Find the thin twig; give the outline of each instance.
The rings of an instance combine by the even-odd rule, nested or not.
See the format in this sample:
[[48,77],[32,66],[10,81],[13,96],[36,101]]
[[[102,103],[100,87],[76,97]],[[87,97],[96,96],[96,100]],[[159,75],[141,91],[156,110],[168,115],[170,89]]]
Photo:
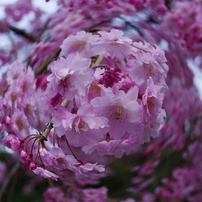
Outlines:
[[17,182],[18,177],[19,173],[17,172],[15,172],[15,175],[13,177],[12,183],[9,189],[8,197],[7,202],[12,202],[13,200],[12,201],[13,197],[13,196]]
[[16,173],[20,167],[20,161],[17,161],[11,170],[8,174],[6,178],[4,179],[0,192],[0,201],[2,201],[3,196],[9,185],[9,184],[13,177]]
[[106,20],[102,20],[104,21],[101,21],[92,25],[92,26],[85,28],[84,31],[89,32],[93,30],[93,28],[94,28],[104,23],[109,22],[111,21],[107,20],[109,21]]
[[83,164],[84,163],[80,160],[79,160],[73,151],[65,135],[64,134],[64,138],[70,151],[76,160],[77,159],[77,161]]
[[54,55],[52,55],[46,60],[44,64],[42,64],[40,68],[35,72],[35,75],[38,75],[44,71],[51,62],[52,60],[58,56],[61,51],[61,48],[59,48],[52,54]]
[[38,41],[39,40],[44,32],[45,31],[47,30],[48,24],[50,21],[50,19],[48,19],[45,23],[43,27],[41,29],[37,37]]
[[47,179],[48,183],[50,187],[54,187],[54,183],[53,183],[52,179],[48,178]]
[[36,42],[37,41],[35,37],[34,36],[30,34],[25,32],[25,31],[20,29],[13,26],[11,26],[8,28],[17,34],[20,35],[29,40],[33,42]]
[[127,25],[135,29],[139,34],[139,35],[143,37],[144,36],[143,33],[138,26],[133,24],[122,17],[120,16],[119,18],[123,20]]

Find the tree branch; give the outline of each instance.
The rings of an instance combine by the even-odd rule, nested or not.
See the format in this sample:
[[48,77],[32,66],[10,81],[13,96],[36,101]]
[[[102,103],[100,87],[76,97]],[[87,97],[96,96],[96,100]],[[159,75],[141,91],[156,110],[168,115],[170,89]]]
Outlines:
[[108,20],[105,20],[101,21],[92,25],[92,26],[86,28],[83,30],[87,32],[94,31],[93,28],[94,28],[104,23],[109,22],[110,22],[110,20],[106,21]]
[[29,40],[33,42],[36,42],[37,41],[35,37],[32,35],[25,32],[25,31],[12,26],[11,26],[8,28],[17,34],[20,35]]
[[120,16],[119,18],[123,20],[126,24],[126,25],[130,26],[130,27],[135,29],[139,34],[139,35],[143,37],[144,35],[142,31],[141,31],[139,27],[126,20],[122,17]]

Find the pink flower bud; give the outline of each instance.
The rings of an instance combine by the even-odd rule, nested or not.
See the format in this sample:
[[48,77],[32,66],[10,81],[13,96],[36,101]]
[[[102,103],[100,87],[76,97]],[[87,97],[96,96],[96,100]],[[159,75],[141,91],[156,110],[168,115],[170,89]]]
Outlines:
[[9,125],[11,124],[11,120],[9,116],[6,116],[6,124]]
[[9,148],[15,151],[18,151],[20,149],[21,143],[21,142],[16,136],[12,135],[9,135],[7,136],[2,139],[2,143]]
[[31,161],[30,166],[29,164],[29,169],[33,170],[36,169],[37,165],[37,163],[35,161]]

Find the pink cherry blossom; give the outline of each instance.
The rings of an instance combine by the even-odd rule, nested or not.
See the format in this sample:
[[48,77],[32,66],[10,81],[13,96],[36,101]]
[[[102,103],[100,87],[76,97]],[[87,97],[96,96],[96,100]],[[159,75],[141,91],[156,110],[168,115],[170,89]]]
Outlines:
[[13,149],[14,151],[18,151],[20,149],[21,145],[21,141],[15,136],[11,134],[9,134],[9,135],[5,137],[2,139],[2,143],[9,148]]
[[73,53],[78,52],[81,57],[91,57],[96,55],[94,50],[93,48],[93,44],[100,38],[96,35],[91,35],[93,34],[89,33],[83,31],[79,31],[81,32],[77,32],[75,35],[71,35],[64,40],[61,46],[60,46],[62,50],[60,54],[61,56],[65,56],[66,58],[69,54]]
[[86,85],[93,81],[93,78],[91,69],[89,69],[90,63],[89,59],[81,58],[80,57],[78,53],[76,54],[70,54],[66,59],[62,58],[59,60],[53,63],[51,67],[52,73],[48,78],[47,78],[50,83],[49,83],[47,91],[54,97],[54,92],[55,94],[59,93],[67,99],[71,99],[74,97],[75,93],[79,92],[82,95],[84,95]]
[[[100,116],[104,116],[108,118],[110,127],[105,128],[106,133],[109,133],[111,138],[117,139],[123,137],[123,135],[127,132],[129,133],[136,129],[137,125],[141,119],[142,113],[141,115],[140,107],[138,103],[135,98],[136,97],[137,98],[138,89],[134,87],[126,94],[122,91],[117,92],[117,94],[109,93],[108,92],[105,96],[101,97],[94,98],[91,102],[92,105],[96,114]],[[133,95],[133,99],[131,99],[130,95]]]
[[62,149],[58,147],[55,147],[48,151],[46,149],[42,149],[40,152],[42,157],[45,158],[47,164],[56,169],[61,170],[59,171],[64,171],[68,169],[71,170],[75,170],[77,165],[81,164],[71,155],[65,155]]
[[37,168],[32,171],[35,173],[35,174],[45,178],[51,178],[53,180],[58,181],[59,176],[58,176],[55,174],[41,167],[35,167]]

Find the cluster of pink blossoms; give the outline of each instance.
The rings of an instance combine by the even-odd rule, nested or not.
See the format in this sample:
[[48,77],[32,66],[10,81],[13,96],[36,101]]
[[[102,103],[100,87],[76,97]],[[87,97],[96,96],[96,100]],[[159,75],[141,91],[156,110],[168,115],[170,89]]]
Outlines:
[[[27,194],[35,190],[40,193],[39,185],[46,181],[40,177],[49,178],[50,186],[43,194],[44,202],[90,202],[94,201],[105,202],[113,201],[122,202],[154,202],[158,201],[171,202],[187,201],[192,202],[202,201],[201,187],[202,177],[201,153],[202,105],[193,83],[193,74],[189,67],[189,61],[193,59],[196,66],[201,62],[202,0],[80,0],[46,0],[46,2],[55,3],[55,14],[48,14],[33,5],[37,1],[27,0],[18,0],[15,4],[11,4],[4,7],[5,16],[0,21],[0,37],[6,37],[8,45],[0,44],[0,66],[10,64],[8,72],[3,75],[0,84],[0,129],[3,144],[15,151],[11,155],[6,152],[4,162],[0,163],[0,202],[14,191],[12,181],[15,177],[12,163],[21,160],[23,164],[23,176],[29,177],[29,181],[18,183],[19,187],[23,184],[23,192]],[[166,49],[165,53],[156,46],[150,44],[157,44]],[[127,36],[131,35],[132,40],[123,36],[123,32],[116,28],[123,30]],[[24,27],[20,25],[25,19],[28,25]],[[169,72],[165,83],[167,68],[167,63],[169,67]],[[133,198],[123,199],[128,197],[127,190]],[[17,59],[24,62],[11,63]],[[108,177],[99,183],[102,177]]]
[[[110,23],[112,19],[120,16],[121,15],[128,15],[132,16],[137,12],[145,9],[149,10],[149,13],[155,13],[156,15],[163,14],[168,10],[166,4],[164,0],[124,0],[126,1],[118,0],[93,0],[89,1],[85,0],[76,1],[70,0],[57,0],[60,10],[60,12],[55,13],[51,18],[49,25],[50,28],[52,28],[51,36],[53,39],[61,41],[69,35],[75,33],[79,30],[83,30],[96,27],[96,24],[109,30],[113,27]],[[65,28],[68,26],[68,29]]]
[[108,154],[112,154],[118,157],[122,156],[124,152],[128,154],[135,145],[139,145],[150,140],[150,137],[156,137],[159,128],[163,122],[165,116],[165,112],[162,108],[162,103],[165,87],[165,78],[167,70],[166,60],[162,51],[158,48],[147,44],[133,42],[129,39],[122,36],[122,32],[114,29],[110,33],[101,31],[96,35],[82,31],[67,38],[61,46],[62,50],[60,54],[62,57],[51,65],[51,75],[47,78],[49,82],[42,99],[46,109],[53,115],[52,121],[55,133],[61,138],[64,134],[70,145],[77,147],[81,147],[84,153],[89,154],[95,151],[102,155]]
[[[4,144],[16,151],[21,150],[21,158],[35,174],[56,180],[60,176],[59,172],[69,170],[78,175],[85,175],[89,172],[103,172],[105,168],[97,163],[84,163],[79,156],[83,156],[91,154],[98,155],[114,155],[119,158],[125,153],[129,154],[134,148],[156,137],[159,129],[164,121],[165,112],[162,108],[162,103],[166,87],[165,80],[168,69],[163,51],[159,48],[146,43],[134,42],[130,39],[123,36],[123,32],[112,28],[110,32],[101,31],[96,34],[87,33],[82,31],[68,37],[62,42],[60,58],[51,64],[51,73],[47,78],[48,84],[45,90],[40,86],[33,85],[35,82],[31,68],[25,69],[21,63],[14,63],[8,72],[7,79],[8,89],[3,100],[4,111],[1,124],[10,134],[3,139]],[[32,129],[42,131],[30,135]],[[46,125],[44,120],[40,119],[46,115]],[[49,171],[53,170],[56,174]]]
[[168,38],[166,39],[170,40],[170,36],[174,38],[171,40],[177,39],[182,46],[186,48],[189,52],[190,57],[193,53],[196,57],[197,54],[201,54],[202,47],[201,43],[202,37],[201,35],[202,27],[201,21],[202,15],[201,11],[202,3],[200,0],[196,0],[190,1],[185,0],[181,1],[175,1],[173,4],[173,8],[164,15],[160,26],[160,30],[164,29],[164,33]]

